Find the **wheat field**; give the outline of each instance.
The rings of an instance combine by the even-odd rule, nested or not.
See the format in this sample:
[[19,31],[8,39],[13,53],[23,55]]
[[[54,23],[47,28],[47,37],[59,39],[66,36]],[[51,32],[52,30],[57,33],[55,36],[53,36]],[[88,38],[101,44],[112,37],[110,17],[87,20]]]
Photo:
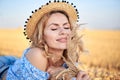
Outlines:
[[[81,63],[82,61],[80,68],[89,72],[90,77],[91,75],[92,80],[120,80],[120,31],[118,30],[113,30],[115,31],[109,30],[85,30],[84,33],[85,35],[83,36],[84,46],[88,51],[87,53],[83,53],[80,58]],[[17,28],[19,29],[0,29],[0,55],[10,55],[20,57],[25,49],[30,45],[29,41],[25,39],[25,36],[23,34],[23,29],[21,28]]]

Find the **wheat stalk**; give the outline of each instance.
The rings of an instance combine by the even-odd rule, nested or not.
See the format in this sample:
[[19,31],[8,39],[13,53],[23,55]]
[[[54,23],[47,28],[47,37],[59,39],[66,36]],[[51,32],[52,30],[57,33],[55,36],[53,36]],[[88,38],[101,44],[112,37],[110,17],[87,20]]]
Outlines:
[[68,68],[62,71],[55,73],[51,79],[52,80],[62,80],[60,79],[65,80],[71,80],[72,77],[76,77],[79,71],[80,71],[77,65],[75,64],[78,63],[79,63],[78,60],[82,51],[84,51],[82,42],[81,37],[82,39],[82,35],[81,35],[77,32],[79,29],[80,25],[77,25],[77,24],[73,27],[71,35],[69,37],[67,45],[67,59],[63,56],[62,55],[64,62],[65,60],[66,65],[67,63]]

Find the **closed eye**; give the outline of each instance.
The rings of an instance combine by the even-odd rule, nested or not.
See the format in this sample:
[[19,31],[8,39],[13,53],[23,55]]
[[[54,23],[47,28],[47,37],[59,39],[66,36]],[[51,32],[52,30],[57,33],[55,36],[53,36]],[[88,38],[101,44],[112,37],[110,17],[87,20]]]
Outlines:
[[67,22],[63,24],[65,30],[66,29],[70,29],[70,24]]
[[57,28],[53,29],[50,30],[54,31],[58,29]]
[[66,27],[63,29],[70,29],[70,27]]

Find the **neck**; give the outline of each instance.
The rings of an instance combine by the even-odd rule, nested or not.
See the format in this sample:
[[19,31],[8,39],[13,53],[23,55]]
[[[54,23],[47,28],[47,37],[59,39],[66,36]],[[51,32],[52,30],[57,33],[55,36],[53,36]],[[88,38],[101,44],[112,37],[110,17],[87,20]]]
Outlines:
[[48,51],[50,55],[50,60],[49,58],[50,64],[50,65],[59,66],[63,63],[62,57],[63,53],[64,50],[60,50],[54,49],[49,48]]
[[58,57],[62,57],[63,53],[64,50],[58,49],[49,48],[48,51],[49,53]]

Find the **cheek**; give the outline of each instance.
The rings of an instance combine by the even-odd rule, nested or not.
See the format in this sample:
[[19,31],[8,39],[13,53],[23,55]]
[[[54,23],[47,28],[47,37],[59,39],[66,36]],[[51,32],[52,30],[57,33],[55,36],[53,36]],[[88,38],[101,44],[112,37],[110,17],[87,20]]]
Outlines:
[[70,35],[71,34],[71,30],[67,31],[67,34]]
[[54,36],[56,35],[50,32],[49,32],[44,34],[44,38],[45,42],[49,45],[51,42],[55,41],[56,36]]
[[70,29],[68,33],[71,34],[71,30]]

